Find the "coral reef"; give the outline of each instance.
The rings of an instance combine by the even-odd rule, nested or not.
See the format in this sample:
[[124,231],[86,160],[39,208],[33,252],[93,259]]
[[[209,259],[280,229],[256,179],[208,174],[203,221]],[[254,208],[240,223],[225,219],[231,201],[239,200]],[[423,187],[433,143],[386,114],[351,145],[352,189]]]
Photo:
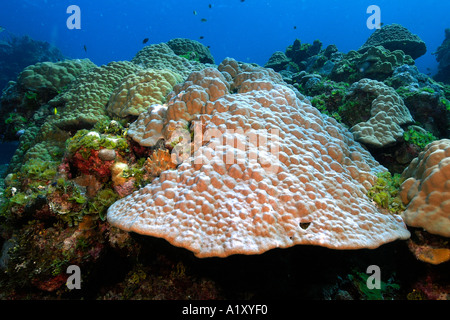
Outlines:
[[[190,147],[190,139],[183,141],[181,150],[173,149],[179,164],[176,171],[165,171],[150,184],[113,204],[108,210],[108,222],[124,230],[164,238],[172,244],[189,249],[198,257],[224,257],[234,254],[259,254],[274,248],[289,247],[299,244],[311,244],[340,249],[373,248],[390,241],[409,238],[409,234],[399,216],[382,214],[367,198],[366,193],[376,180],[375,173],[385,170],[337,122],[322,116],[316,109],[298,99],[293,91],[287,87],[273,82],[269,72],[256,68],[241,70],[235,61],[228,59],[220,64],[218,70],[209,68],[191,74],[183,85],[178,85],[166,106],[153,106],[135,122],[134,128],[128,132],[135,140],[146,145],[155,145],[159,139],[169,140],[178,133],[172,130],[179,123],[194,122],[194,148],[187,153],[185,147]],[[154,115],[161,109],[166,110],[155,120]],[[263,158],[257,152],[266,147]],[[341,188],[336,188],[336,180],[340,181]]]
[[18,76],[16,81],[11,81],[3,93],[0,100],[0,129],[3,133],[3,140],[18,140],[24,132],[34,126],[40,126],[49,114],[56,111],[50,109],[47,105],[49,101],[67,89],[70,83],[83,72],[95,66],[90,60],[65,60],[58,62],[44,62],[31,65],[26,67]]
[[[448,240],[447,177],[450,88],[419,72],[411,56],[379,46],[343,54],[333,44],[323,49],[320,40],[308,45],[297,40],[283,52],[274,53],[265,68],[227,58],[217,67],[207,48],[193,40],[177,39],[143,48],[132,61],[117,61],[98,67],[88,60],[31,63],[3,90],[0,127],[4,140],[19,140],[19,146],[9,165],[0,167],[0,299],[252,299],[265,298],[361,300],[414,299],[449,299],[448,265],[450,248]],[[371,121],[379,113],[387,113],[368,135],[381,146],[358,141],[349,129]],[[66,285],[68,265],[78,265],[82,271],[82,289],[70,290]],[[368,289],[368,261],[382,267],[381,289]],[[389,140],[380,139],[382,130]],[[372,250],[333,250],[363,248]]]
[[280,73],[286,82],[291,83],[295,82],[299,77],[299,72],[303,72],[312,73],[325,76],[329,76],[333,69],[336,63],[342,59],[343,54],[339,52],[335,45],[330,45],[326,48],[322,50],[322,43],[317,40],[310,44],[306,43],[302,44],[300,40],[296,39],[293,44],[287,47],[284,53],[280,51],[274,53],[265,65],[266,68],[271,68]]
[[434,54],[436,55],[436,59],[439,63],[438,68],[438,73],[434,77],[435,80],[444,82],[450,84],[450,29],[445,29],[445,38],[443,42]]
[[406,86],[399,86],[396,91],[400,95],[416,121],[426,130],[430,132],[435,136],[439,138],[447,138],[450,134],[450,101],[445,96],[445,88],[438,84],[432,83],[419,87],[414,86],[414,82]]

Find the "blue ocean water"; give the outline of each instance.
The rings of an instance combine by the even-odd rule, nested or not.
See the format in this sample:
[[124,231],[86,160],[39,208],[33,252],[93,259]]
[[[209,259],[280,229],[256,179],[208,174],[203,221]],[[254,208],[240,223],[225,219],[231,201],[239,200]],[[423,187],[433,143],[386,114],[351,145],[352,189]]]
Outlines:
[[[130,60],[144,46],[143,39],[148,38],[148,44],[166,42],[171,39],[181,37],[197,40],[209,46],[217,64],[227,56],[237,60],[264,65],[274,51],[283,51],[297,38],[306,43],[311,43],[317,38],[325,45],[335,44],[342,53],[359,48],[374,30],[367,29],[366,22],[370,15],[366,12],[369,5],[377,5],[381,11],[381,20],[384,24],[399,23],[421,37],[427,45],[428,53],[415,61],[421,72],[435,71],[437,64],[432,54],[444,39],[444,30],[449,27],[450,1],[446,0],[369,0],[196,0],[181,1],[131,0],[126,1],[106,0],[19,0],[9,1],[3,0],[0,4],[0,25],[13,34],[30,36],[34,39],[49,42],[61,49],[68,58],[88,58],[98,65],[120,60]],[[66,12],[69,5],[77,5],[81,10],[81,30],[69,30],[65,24],[70,15]]]

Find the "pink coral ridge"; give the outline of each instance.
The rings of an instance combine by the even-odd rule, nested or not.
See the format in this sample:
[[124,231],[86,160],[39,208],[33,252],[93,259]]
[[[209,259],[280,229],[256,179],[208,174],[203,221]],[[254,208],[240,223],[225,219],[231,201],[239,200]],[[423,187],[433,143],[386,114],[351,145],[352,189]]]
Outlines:
[[410,164],[404,171],[402,175],[405,180],[401,187],[400,195],[403,201],[406,205],[406,209],[403,214],[405,221],[409,226],[422,228],[430,233],[446,237],[450,237],[450,139],[441,139],[433,142],[427,145],[423,151]]
[[[169,141],[181,135],[184,139],[173,151],[173,158],[180,163],[176,170],[165,171],[150,184],[113,204],[108,211],[108,222],[124,230],[167,239],[171,244],[189,249],[198,257],[224,257],[234,254],[259,254],[274,248],[285,248],[300,244],[318,245],[336,249],[374,248],[397,239],[407,239],[410,235],[401,217],[382,213],[366,195],[376,180],[376,173],[385,171],[359,143],[355,142],[351,133],[333,119],[323,115],[298,94],[284,84],[280,76],[271,70],[240,63],[226,58],[217,69],[209,68],[191,74],[185,83],[175,86],[167,104],[152,106],[130,126],[129,135],[138,143],[148,146],[155,145],[160,138]],[[195,132],[193,142],[185,141],[190,137],[177,130],[184,126]],[[191,146],[191,154],[184,149]]]

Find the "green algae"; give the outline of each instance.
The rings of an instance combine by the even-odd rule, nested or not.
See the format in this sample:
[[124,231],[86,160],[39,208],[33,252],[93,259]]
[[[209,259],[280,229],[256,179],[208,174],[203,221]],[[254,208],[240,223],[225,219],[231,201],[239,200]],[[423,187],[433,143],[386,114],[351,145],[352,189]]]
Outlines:
[[377,180],[373,187],[367,193],[368,197],[372,199],[377,205],[384,209],[388,209],[390,213],[394,214],[398,214],[404,211],[405,208],[399,196],[399,192],[401,185],[404,181],[400,174],[395,174],[393,175],[389,172],[377,173]]
[[403,137],[406,142],[411,143],[417,146],[422,150],[430,143],[433,141],[437,140],[437,139],[433,134],[429,132],[424,130],[422,131],[417,130],[413,127],[409,127],[408,130],[404,131]]
[[66,145],[66,150],[70,153],[75,153],[79,151],[84,158],[88,159],[91,154],[91,150],[99,150],[102,148],[112,149],[116,150],[120,153],[124,154],[129,152],[129,146],[127,141],[125,137],[111,134],[101,134],[95,131],[91,131],[84,129],[78,131],[73,137],[67,140]]

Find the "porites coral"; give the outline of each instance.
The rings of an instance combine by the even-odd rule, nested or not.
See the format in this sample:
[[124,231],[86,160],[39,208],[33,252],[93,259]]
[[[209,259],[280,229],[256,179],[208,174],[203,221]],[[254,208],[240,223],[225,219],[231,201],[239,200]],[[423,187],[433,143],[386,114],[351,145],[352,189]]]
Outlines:
[[[373,248],[397,239],[406,239],[410,235],[400,216],[381,213],[365,194],[376,181],[375,173],[385,171],[345,128],[332,119],[322,115],[310,105],[298,99],[292,90],[281,84],[274,83],[267,72],[254,68],[244,79],[234,95],[224,90],[219,94],[214,94],[214,101],[210,100],[209,86],[196,85],[207,77],[214,83],[222,82],[225,88],[232,86],[229,82],[241,77],[225,76],[215,69],[210,68],[191,74],[187,81],[188,87],[180,86],[167,105],[167,110],[178,104],[183,110],[188,103],[187,95],[194,97],[205,96],[194,113],[189,113],[196,128],[192,153],[178,165],[177,170],[165,171],[150,184],[113,204],[108,211],[108,222],[124,230],[167,239],[171,244],[189,249],[198,257],[224,257],[234,254],[259,254],[276,247],[289,247],[299,244],[317,245],[338,249]],[[163,137],[167,127],[178,120],[177,115],[187,116],[186,112],[176,113],[167,112],[160,115],[159,123],[154,128],[150,122],[141,121],[145,128],[136,131],[143,133],[153,128],[152,134]],[[228,60],[233,66],[221,66],[236,75],[244,71],[232,61]]]

